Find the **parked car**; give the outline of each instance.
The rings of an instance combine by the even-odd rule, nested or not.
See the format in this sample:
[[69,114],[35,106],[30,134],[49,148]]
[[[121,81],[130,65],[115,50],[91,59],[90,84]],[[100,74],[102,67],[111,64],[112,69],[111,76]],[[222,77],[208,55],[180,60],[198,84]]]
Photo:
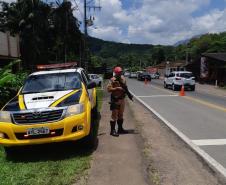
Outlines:
[[129,77],[130,73],[127,71],[123,73],[125,74],[124,75],[125,77]]
[[160,75],[159,73],[151,73],[151,78],[154,79],[159,79]]
[[137,79],[141,81],[146,79],[150,81],[151,81],[151,74],[147,72],[141,72],[140,74],[139,72]]
[[97,86],[101,86],[103,83],[103,78],[100,76],[96,74],[88,74],[90,79],[95,82]]
[[53,65],[46,65],[48,69],[52,66],[53,69],[49,70],[42,64],[42,71],[35,72],[29,75],[23,86],[16,96],[5,105],[0,112],[0,144],[4,146],[7,155],[15,154],[14,147],[18,147],[24,145],[31,145],[69,141],[75,141],[83,138],[90,147],[96,142],[95,130],[96,126],[93,120],[97,114],[97,101],[95,83],[90,80],[85,70],[81,68],[61,69],[55,69]]
[[137,78],[137,73],[135,72],[130,72],[129,78]]
[[195,78],[193,74],[191,72],[187,71],[177,71],[170,73],[171,74],[165,76],[164,83],[164,88],[166,88],[171,87],[174,91],[177,90],[181,89],[182,85],[184,85],[185,89],[189,89],[188,88],[192,91],[195,91]]

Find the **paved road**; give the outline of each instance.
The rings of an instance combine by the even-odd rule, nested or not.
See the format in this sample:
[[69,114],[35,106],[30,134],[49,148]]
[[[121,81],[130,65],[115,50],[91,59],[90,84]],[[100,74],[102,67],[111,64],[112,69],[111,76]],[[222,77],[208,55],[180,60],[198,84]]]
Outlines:
[[128,79],[127,81],[129,88],[133,93],[147,104],[190,139],[193,143],[197,145],[213,158],[225,168],[226,168],[226,101],[226,97],[222,96],[211,95],[200,91],[190,92],[186,92],[186,96],[182,97],[178,96],[179,92],[173,92],[172,90],[164,89],[163,86],[163,82],[160,80],[153,80],[151,84],[145,85],[144,82],[140,82],[135,79]]

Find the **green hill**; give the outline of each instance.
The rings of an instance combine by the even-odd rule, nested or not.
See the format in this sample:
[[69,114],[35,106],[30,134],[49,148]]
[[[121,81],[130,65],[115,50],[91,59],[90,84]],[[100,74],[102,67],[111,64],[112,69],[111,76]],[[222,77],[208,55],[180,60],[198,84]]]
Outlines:
[[89,42],[89,46],[92,57],[92,61],[95,66],[101,65],[103,63],[107,63],[108,66],[113,66],[119,64],[126,68],[131,67],[137,67],[141,65],[143,67],[155,64],[165,60],[165,58],[170,58],[170,54],[171,54],[173,50],[173,46],[163,46],[159,45],[157,46],[145,44],[128,44],[112,42],[90,37],[88,41]]
[[226,52],[226,32],[216,34],[206,34],[190,39],[185,45],[184,43],[177,46],[171,46],[151,45],[143,44],[145,45],[137,44],[127,44],[105,41],[98,39],[89,37],[89,46],[91,55],[91,59],[94,66],[99,66],[105,63],[109,66],[113,66],[119,64],[126,68],[136,68],[148,66],[160,63],[167,60],[172,62],[176,60],[186,60],[186,52],[188,55],[188,60],[193,61],[199,60],[201,53],[220,52]]

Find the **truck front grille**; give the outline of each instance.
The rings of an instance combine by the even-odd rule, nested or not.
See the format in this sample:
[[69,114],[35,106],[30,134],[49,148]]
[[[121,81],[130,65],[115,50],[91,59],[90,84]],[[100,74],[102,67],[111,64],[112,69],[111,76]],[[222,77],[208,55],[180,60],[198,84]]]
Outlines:
[[64,112],[64,110],[62,109],[55,109],[51,110],[44,110],[40,111],[26,112],[14,113],[12,114],[13,120],[16,124],[32,124],[45,123],[50,122],[57,121],[61,119]]

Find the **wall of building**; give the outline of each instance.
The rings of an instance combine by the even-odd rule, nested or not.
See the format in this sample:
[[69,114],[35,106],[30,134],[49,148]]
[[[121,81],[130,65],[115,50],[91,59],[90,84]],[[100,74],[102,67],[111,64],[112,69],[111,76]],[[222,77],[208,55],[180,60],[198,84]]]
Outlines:
[[9,35],[11,34],[7,33],[0,32],[0,57],[9,58],[19,58],[20,56],[19,44],[19,40],[18,36],[11,36]]

